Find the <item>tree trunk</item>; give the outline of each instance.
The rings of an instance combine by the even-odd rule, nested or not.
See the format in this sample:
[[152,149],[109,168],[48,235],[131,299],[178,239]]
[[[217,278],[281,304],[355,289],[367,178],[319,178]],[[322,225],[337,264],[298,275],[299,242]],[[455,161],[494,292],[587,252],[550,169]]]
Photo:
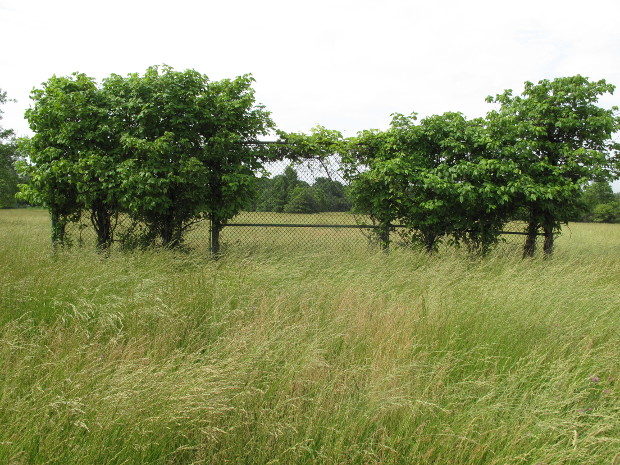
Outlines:
[[538,230],[538,224],[532,221],[528,223],[526,234],[527,233],[523,251],[523,258],[534,257],[535,253],[536,246],[536,242]]
[[91,210],[91,221],[97,235],[97,248],[100,250],[105,250],[109,248],[113,240],[113,235],[112,216],[102,201],[95,201]]
[[426,253],[430,255],[434,252],[437,244],[438,236],[431,227],[427,230],[421,230],[421,236],[423,244],[424,244]]
[[554,242],[554,238],[553,227],[549,226],[544,226],[544,241],[543,250],[545,258],[549,258],[553,255]]
[[163,247],[170,248],[175,248],[180,246],[182,238],[182,226],[178,224],[173,220],[172,220],[163,224],[160,232],[160,236],[162,240]]
[[162,241],[162,247],[168,247],[171,245],[173,232],[172,231],[173,227],[172,222],[169,218],[164,218],[159,226],[159,234]]
[[183,226],[173,210],[160,217],[157,226],[157,230],[162,242],[162,246],[166,248],[175,248],[181,245],[183,234]]
[[388,224],[382,224],[381,227],[379,234],[380,248],[381,246],[382,251],[387,253],[389,251],[390,241],[390,223],[386,223]]
[[434,252],[437,236],[433,235],[429,237],[425,237],[425,249],[426,253],[430,255]]
[[218,222],[212,219],[211,221],[210,236],[210,240],[211,244],[210,245],[211,253],[214,258],[218,258],[220,251],[220,232],[223,226]]
[[52,245],[54,249],[59,246],[64,246],[65,242],[66,226],[66,221],[57,213],[51,210],[51,235]]

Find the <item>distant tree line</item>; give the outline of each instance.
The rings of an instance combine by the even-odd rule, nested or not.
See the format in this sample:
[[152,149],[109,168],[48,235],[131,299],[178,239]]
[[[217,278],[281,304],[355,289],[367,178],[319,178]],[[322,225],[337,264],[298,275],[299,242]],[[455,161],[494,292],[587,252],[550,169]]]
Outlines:
[[609,183],[604,181],[598,181],[590,184],[585,187],[582,193],[581,199],[582,205],[576,218],[576,221],[607,223],[620,223],[620,193],[614,193]]
[[345,187],[341,182],[324,177],[319,177],[315,179],[312,185],[298,178],[298,172],[290,165],[285,168],[284,172],[271,178],[265,177],[257,179],[257,190],[255,199],[252,205],[252,210],[263,212],[298,213],[345,212],[351,209],[352,203]]
[[[27,182],[27,179],[19,174],[16,167],[17,162],[22,159],[19,153],[18,146],[14,131],[11,129],[5,129],[0,126],[0,208],[13,208],[25,205],[25,202],[19,202],[15,196],[19,190],[18,185]],[[0,106],[8,102],[7,94],[0,89]],[[2,111],[0,108],[0,121],[2,118]]]

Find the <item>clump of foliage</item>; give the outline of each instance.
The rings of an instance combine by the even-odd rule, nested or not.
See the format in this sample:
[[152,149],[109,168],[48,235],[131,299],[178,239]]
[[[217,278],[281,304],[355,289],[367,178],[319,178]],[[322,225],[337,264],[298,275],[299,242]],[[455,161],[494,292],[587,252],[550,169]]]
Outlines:
[[[317,126],[311,130],[309,134],[277,131],[280,140],[269,148],[273,158],[290,160],[292,162],[282,173],[270,178],[264,177],[259,179],[257,192],[253,208],[258,211],[297,213],[342,212],[351,210],[352,204],[346,187],[339,181],[333,178],[331,171],[328,166],[331,160],[341,152],[344,140],[340,132]],[[313,181],[312,185],[300,179],[294,166],[309,160],[318,163],[326,177],[318,177]]]
[[579,190],[592,179],[611,180],[619,175],[618,151],[620,146],[611,136],[620,129],[620,118],[617,113],[618,108],[604,109],[597,105],[600,96],[614,91],[616,87],[603,80],[592,82],[578,75],[551,80],[541,80],[537,85],[527,81],[522,95],[515,97],[510,89],[486,100],[498,104],[500,108],[489,113],[487,117],[489,131],[494,150],[503,158],[515,163],[524,182],[516,201],[524,213],[523,218],[528,224],[524,255],[533,256],[537,231],[542,230],[544,234],[544,250],[547,255],[552,252],[555,233],[559,231],[560,225],[573,217],[579,206],[576,201]]
[[[213,245],[218,243],[219,232],[227,221],[243,209],[292,213],[353,210],[370,217],[385,248],[395,223],[405,227],[406,238],[432,252],[443,242],[463,244],[471,250],[485,253],[497,242],[506,223],[516,219],[527,222],[524,256],[533,256],[538,235],[544,235],[544,254],[550,255],[561,224],[579,215],[581,190],[592,180],[609,181],[620,175],[619,146],[611,136],[620,129],[618,110],[598,107],[599,97],[615,89],[604,80],[592,82],[580,75],[525,84],[523,94],[514,96],[511,89],[486,100],[497,107],[484,118],[468,120],[460,113],[451,112],[424,118],[394,114],[389,130],[367,130],[346,141],[339,132],[316,126],[309,134],[277,132],[281,139],[273,145],[256,140],[274,127],[267,111],[255,102],[250,75],[214,82],[192,69],[180,73],[166,66],[149,68],[144,75],[110,76],[100,86],[91,78],[77,73],[69,77],[53,77],[33,92],[34,106],[26,113],[35,136],[21,145],[33,162],[27,171],[32,183],[22,188],[22,199],[47,205],[52,214],[54,241],[64,242],[66,225],[88,211],[102,249],[112,244],[117,215],[123,213],[145,227],[142,234],[148,244],[157,241],[167,247],[181,244],[185,232],[202,218],[211,220]],[[272,179],[258,177],[268,160],[288,158],[294,165],[310,158],[324,166],[334,156],[343,157],[347,187],[329,177],[316,179],[312,185],[300,180],[292,166]],[[591,207],[592,220],[613,221],[618,215],[617,203],[605,201]]]
[[353,170],[352,191],[356,209],[370,215],[384,232],[396,224],[406,226],[411,241],[423,245],[428,252],[434,251],[443,239],[465,244],[472,249],[485,251],[497,241],[503,226],[509,219],[512,208],[510,202],[520,180],[511,161],[500,161],[491,157],[488,147],[489,143],[482,120],[467,120],[461,113],[448,113],[429,117],[416,124],[417,116],[395,115],[388,131],[365,131],[349,141],[348,162]]
[[22,190],[22,198],[40,201],[50,209],[54,226],[53,239],[63,242],[65,225],[88,209],[98,237],[98,245],[105,249],[112,242],[115,216],[121,212],[146,225],[148,241],[158,240],[165,246],[178,246],[182,241],[184,232],[194,223],[203,218],[211,220],[213,233],[216,238],[225,222],[248,204],[255,179],[254,172],[262,167],[265,151],[247,144],[274,127],[268,112],[255,102],[251,75],[214,82],[194,70],[179,72],[165,66],[149,68],[144,75],[132,74],[127,76],[111,75],[99,86],[93,79],[78,73],[68,77],[53,77],[31,93],[35,105],[25,114],[35,135],[24,147],[33,162],[28,171],[33,181]]
[[[533,256],[539,230],[545,236],[544,251],[546,255],[552,254],[554,238],[562,223],[574,217],[579,207],[579,191],[592,179],[612,180],[620,174],[618,152],[620,145],[611,138],[620,127],[616,106],[608,110],[597,106],[598,96],[613,92],[614,86],[603,81],[593,82],[581,76],[525,83],[523,94],[515,97],[510,89],[486,100],[499,106],[483,119],[467,120],[459,113],[446,113],[425,118],[418,123],[415,116],[394,115],[391,127],[385,131],[364,131],[348,141],[345,156],[351,178],[352,195],[356,210],[369,215],[378,225],[384,245],[393,224],[404,225],[411,240],[422,244],[430,253],[443,240],[466,244],[470,249],[486,251],[497,242],[503,226],[511,220],[520,219],[527,223],[524,256]],[[599,218],[613,216],[613,204],[598,208]]]
[[98,238],[98,244],[102,247],[109,245],[112,237],[111,218],[116,208],[119,183],[116,176],[116,167],[119,162],[119,136],[115,134],[109,121],[110,106],[104,93],[97,86],[94,80],[83,74],[75,73],[69,77],[53,77],[44,83],[42,88],[33,90],[31,94],[34,106],[26,111],[26,117],[35,135],[22,143],[21,148],[28,154],[32,164],[24,167],[31,181],[21,187],[21,199],[48,207],[52,218],[52,239],[54,243],[64,243],[67,224],[78,219],[84,210],[89,210]]

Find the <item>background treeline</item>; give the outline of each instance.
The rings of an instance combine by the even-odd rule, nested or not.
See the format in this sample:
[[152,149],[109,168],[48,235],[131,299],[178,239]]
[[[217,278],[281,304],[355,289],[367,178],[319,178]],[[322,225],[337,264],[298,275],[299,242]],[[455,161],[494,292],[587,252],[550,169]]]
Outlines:
[[612,223],[620,223],[620,193],[614,193],[608,182],[598,181],[590,184],[586,186],[581,196],[582,206],[580,213],[576,218],[576,221],[589,222]]
[[257,179],[256,188],[256,196],[252,206],[252,210],[262,212],[300,213],[345,212],[351,209],[352,203],[346,188],[340,181],[330,179],[326,177],[317,177],[312,184],[299,179],[297,171],[290,165],[285,168],[284,172],[271,178],[263,177]]
[[[21,158],[19,155],[18,144],[13,130],[0,127],[0,208],[14,208],[27,205],[26,203],[17,200],[16,195],[19,190],[19,184],[27,183],[27,179],[19,174],[16,165]],[[0,89],[0,106],[8,102],[7,94]],[[0,121],[2,118],[2,111],[0,107]]]

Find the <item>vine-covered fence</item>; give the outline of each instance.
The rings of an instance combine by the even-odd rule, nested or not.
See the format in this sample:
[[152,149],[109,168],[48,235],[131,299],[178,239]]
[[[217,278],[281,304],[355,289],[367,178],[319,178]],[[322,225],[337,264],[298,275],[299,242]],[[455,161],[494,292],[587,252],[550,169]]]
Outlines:
[[[144,74],[112,75],[100,84],[84,74],[52,78],[32,92],[34,104],[26,116],[35,134],[19,146],[31,161],[23,169],[30,182],[21,186],[20,199],[49,208],[52,220],[52,242],[56,245],[91,242],[92,231],[96,232],[96,247],[102,251],[115,247],[205,248],[217,255],[223,247],[283,245],[289,237],[292,246],[367,243],[386,249],[397,242],[422,246],[429,254],[445,246],[458,245],[480,254],[524,234],[523,257],[533,257],[542,232],[544,256],[551,256],[560,226],[578,213],[584,186],[591,179],[617,179],[619,145],[612,136],[620,127],[617,112],[596,106],[598,96],[612,92],[615,86],[578,76],[526,83],[522,96],[514,96],[510,90],[487,100],[498,106],[484,117],[470,120],[458,111],[418,119],[416,114],[394,114],[388,130],[361,130],[356,137],[344,138],[340,132],[317,125],[309,134],[279,131],[264,106],[255,102],[251,75],[215,81],[193,70],[179,72],[167,66],[148,68]],[[525,228],[510,223],[518,217],[528,224]],[[263,140],[276,134],[278,140]]]

